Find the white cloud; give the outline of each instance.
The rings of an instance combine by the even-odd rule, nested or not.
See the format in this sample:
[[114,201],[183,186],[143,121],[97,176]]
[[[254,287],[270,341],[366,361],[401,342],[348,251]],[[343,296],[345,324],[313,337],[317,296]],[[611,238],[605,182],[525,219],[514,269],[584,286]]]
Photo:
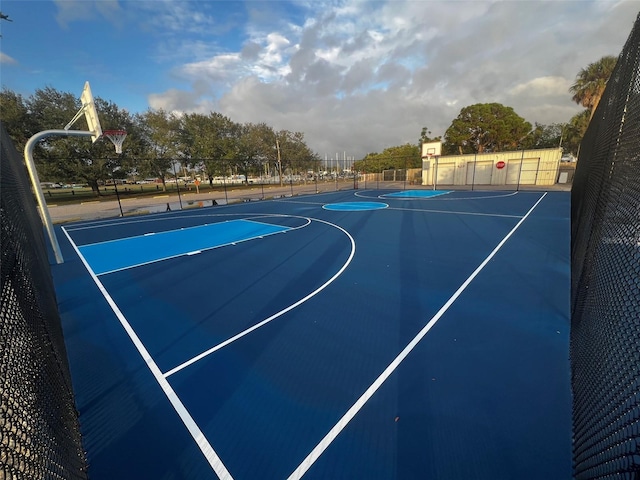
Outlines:
[[210,113],[213,109],[214,102],[212,98],[205,96],[202,91],[194,90],[181,90],[173,88],[160,94],[150,94],[148,97],[149,106],[153,109],[180,114],[185,113],[184,105],[190,105],[188,111],[205,114]]
[[[579,69],[607,54],[618,54],[632,26],[638,4],[632,1],[614,2],[428,1],[408,1],[366,2],[345,0],[332,2],[295,2],[296,14],[287,15],[284,2],[250,4],[250,22],[245,23],[243,39],[239,48],[223,50],[199,61],[184,62],[180,77],[190,82],[207,80],[217,99],[206,93],[201,99],[171,90],[165,93],[173,107],[187,111],[201,109],[204,104],[240,122],[265,121],[274,127],[305,132],[306,141],[321,154],[345,150],[357,156],[407,142],[415,142],[423,126],[428,126],[434,135],[441,135],[463,107],[476,103],[498,102],[512,107],[528,121],[547,124],[567,121],[580,109],[572,101],[568,89]],[[159,104],[164,94],[156,94],[153,101]],[[621,20],[630,20],[620,29]]]
[[12,65],[18,63],[15,59],[6,54],[2,52],[0,52],[0,64]]
[[512,96],[521,96],[525,95],[531,97],[558,96],[566,95],[572,83],[570,80],[562,77],[554,76],[547,76],[533,79],[524,83],[519,84],[509,90],[508,94]]
[[208,78],[213,81],[219,82],[223,82],[231,78],[237,78],[238,75],[242,75],[243,64],[241,55],[238,53],[229,53],[215,56],[207,60],[188,64],[182,67],[181,73],[188,78],[195,79]]
[[263,79],[277,79],[290,73],[290,68],[285,60],[289,57],[291,52],[295,51],[296,47],[291,45],[291,42],[283,35],[276,32],[272,32],[267,35],[265,39],[260,43],[265,46],[258,50],[258,55],[256,61],[248,68],[252,73]]

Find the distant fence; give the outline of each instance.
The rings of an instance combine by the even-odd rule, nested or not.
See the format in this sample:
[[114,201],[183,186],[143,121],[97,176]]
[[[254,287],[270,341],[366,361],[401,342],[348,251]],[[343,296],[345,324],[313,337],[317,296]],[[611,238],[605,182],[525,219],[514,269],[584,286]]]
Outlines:
[[640,479],[640,109],[640,19],[639,15],[582,142],[572,193],[571,229],[572,283],[571,353],[573,402],[573,445],[574,471],[576,479]]
[[[451,167],[447,167],[447,171],[438,173],[424,179],[423,170],[419,168],[409,169],[386,169],[379,172],[370,172],[360,173],[358,177],[358,188],[377,189],[437,188],[439,187],[458,190],[491,189],[513,190],[522,187],[538,187],[542,189],[554,185],[570,185],[575,177],[576,163],[567,162],[557,163],[550,168],[542,168],[543,164],[538,162],[534,164],[521,166],[517,164],[517,174],[509,175],[506,169],[500,180],[492,175],[495,167],[480,169],[476,172],[472,163],[463,165],[465,171],[456,175]],[[436,184],[431,182],[436,176]]]

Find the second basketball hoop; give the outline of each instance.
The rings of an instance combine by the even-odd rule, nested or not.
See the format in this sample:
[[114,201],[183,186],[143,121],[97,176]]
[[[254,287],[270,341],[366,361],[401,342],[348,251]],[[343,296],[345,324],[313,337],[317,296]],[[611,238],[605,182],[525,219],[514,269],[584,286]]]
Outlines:
[[127,132],[123,130],[103,130],[103,136],[107,137],[115,146],[116,153],[121,154],[122,152],[122,145],[127,135]]

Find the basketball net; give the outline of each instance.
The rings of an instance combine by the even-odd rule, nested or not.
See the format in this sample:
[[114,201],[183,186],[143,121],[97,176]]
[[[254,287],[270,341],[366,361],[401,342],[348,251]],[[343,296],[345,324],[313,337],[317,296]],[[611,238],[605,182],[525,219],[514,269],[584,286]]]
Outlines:
[[123,130],[103,130],[103,136],[107,137],[115,146],[116,153],[121,154],[122,152],[122,145],[127,135],[127,132]]

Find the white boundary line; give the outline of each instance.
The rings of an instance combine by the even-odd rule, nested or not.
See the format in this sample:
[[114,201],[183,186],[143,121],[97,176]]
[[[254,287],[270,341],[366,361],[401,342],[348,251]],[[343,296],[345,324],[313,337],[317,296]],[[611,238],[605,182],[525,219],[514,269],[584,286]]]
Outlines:
[[166,230],[154,232],[148,232],[124,238],[116,238],[111,240],[89,243],[82,245],[82,247],[115,243],[123,240],[124,239],[129,239],[145,237],[151,235],[161,235],[173,233],[178,231],[193,230],[236,221],[245,221],[253,223],[273,226],[272,224],[268,224],[265,222],[260,222],[250,219],[241,219],[226,220],[223,222],[210,223],[177,228],[170,230]]
[[341,432],[396,369],[400,364],[426,335],[483,269],[528,217],[547,194],[546,191],[507,235],[502,240],[487,257],[462,284],[449,299],[400,353],[386,368],[373,383],[349,409],[343,416],[291,474],[287,480],[299,480],[309,469]]
[[[384,197],[385,194],[381,195],[371,196],[365,195],[365,193],[378,190],[363,190],[363,193],[357,192],[353,195],[364,198],[375,198],[399,200],[440,201],[458,201],[473,200],[495,198],[503,198],[516,195],[521,192],[519,191],[498,195],[459,197],[447,197],[441,198],[441,195],[437,195],[429,197],[411,197],[407,198],[397,197]],[[490,193],[487,191],[476,191],[462,190],[458,191],[454,190],[449,192],[450,193],[466,192],[469,193]],[[535,191],[530,193],[536,193]]]
[[393,207],[389,207],[389,210],[397,210],[417,212],[437,213],[444,214],[466,215],[475,216],[503,217],[506,218],[516,218],[520,219],[523,216],[519,215],[497,214],[487,213],[472,212],[456,211],[446,211],[415,208],[417,209],[409,208]]
[[[286,202],[280,202],[283,203],[292,203],[296,204],[315,205],[319,205],[321,206],[326,204],[326,202],[315,202],[296,200],[289,200]],[[278,202],[281,200],[273,200]]]
[[450,190],[439,190],[439,193],[428,195],[418,195],[414,196],[404,195],[398,195],[407,191],[414,192],[418,192],[422,191],[429,192],[433,192],[433,190],[423,190],[411,189],[409,190],[404,190],[401,192],[389,193],[380,195],[378,198],[385,199],[411,199],[409,200],[418,199],[429,199],[449,194],[455,191]]
[[74,242],[70,237],[65,228],[61,227],[63,232],[105,299],[113,311],[128,335],[171,404],[220,480],[233,480],[233,478],[198,426],[158,367],[145,347],[117,305],[101,282],[94,273]]
[[344,229],[339,226],[323,220],[315,219],[314,220],[334,227],[342,231],[349,239],[351,243],[351,251],[349,256],[341,268],[328,280],[322,285],[315,290],[291,305],[256,324],[213,347],[188,360],[168,371],[164,375],[165,379],[170,376],[228,345],[267,324],[305,302],[322,291],[332,283],[344,272],[351,262],[355,254],[356,247],[354,238]]
[[[187,219],[201,219],[205,217],[211,217],[215,218],[222,217],[242,217],[238,219],[246,219],[266,217],[287,217],[288,215],[284,214],[262,213],[203,213],[199,214],[184,214],[180,216],[173,215],[171,216],[161,214],[157,214],[150,218],[141,216],[139,217],[115,218],[99,221],[89,221],[76,225],[66,225],[65,227],[68,232],[72,232],[82,230],[93,229],[133,224],[154,223],[162,221],[179,221]],[[202,226],[207,224],[202,224],[194,226]],[[190,227],[179,227],[182,228],[192,228]],[[245,218],[245,214],[250,216]]]

